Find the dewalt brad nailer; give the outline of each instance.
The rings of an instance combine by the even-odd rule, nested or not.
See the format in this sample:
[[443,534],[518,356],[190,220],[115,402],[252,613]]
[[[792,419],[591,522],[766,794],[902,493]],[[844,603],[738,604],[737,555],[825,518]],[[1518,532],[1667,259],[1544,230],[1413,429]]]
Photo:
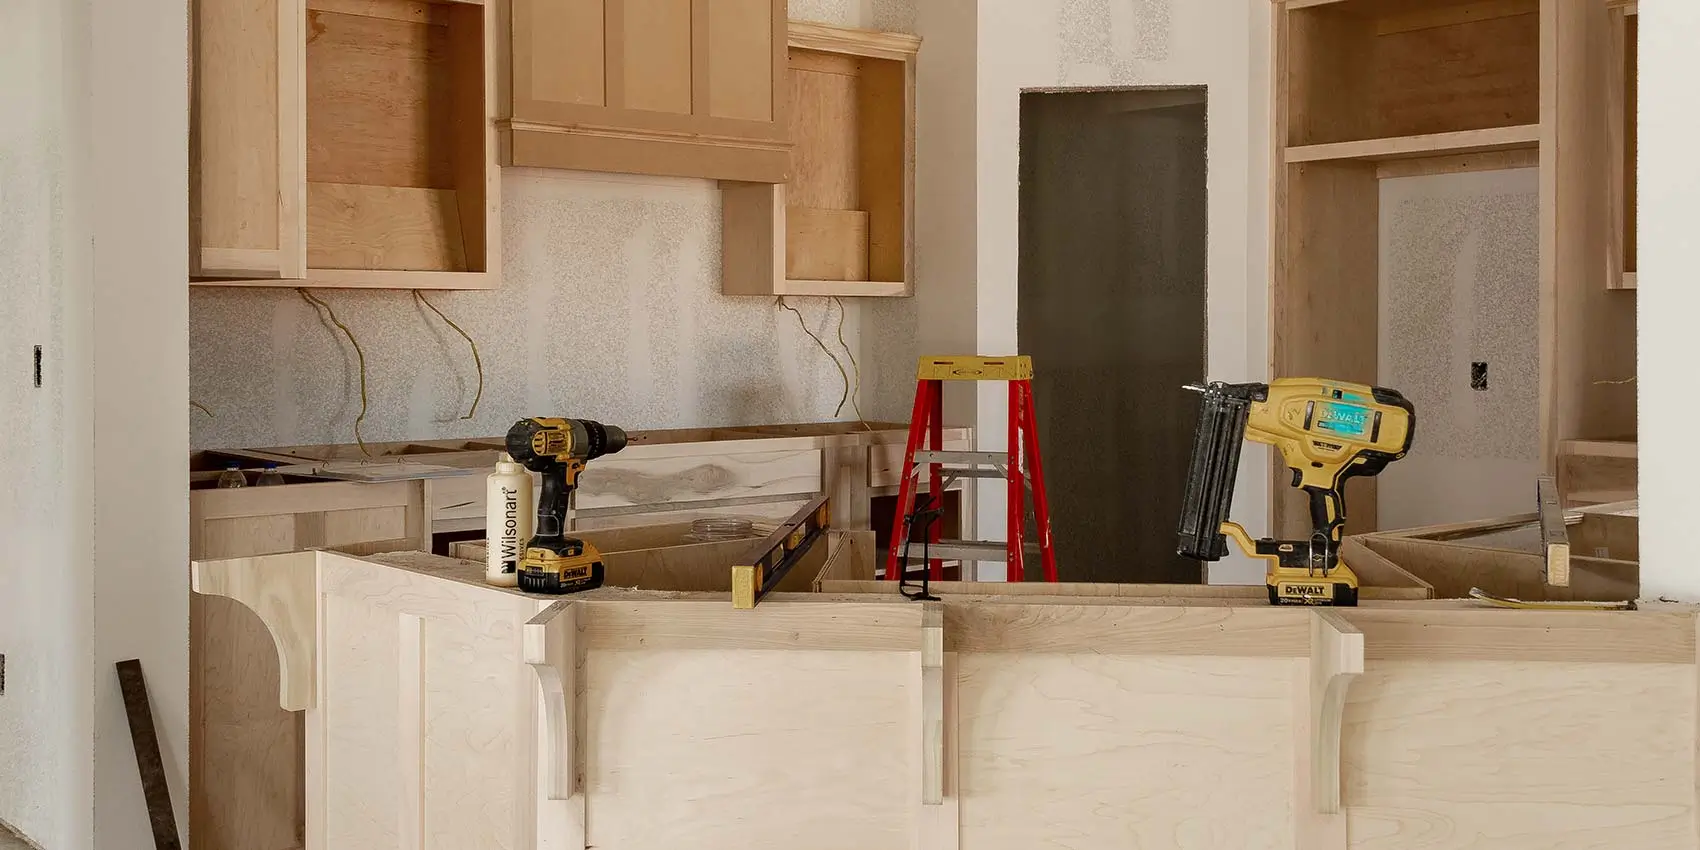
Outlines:
[[[1179,555],[1213,562],[1227,554],[1226,537],[1232,537],[1245,554],[1269,561],[1266,582],[1272,604],[1357,605],[1358,578],[1338,557],[1345,517],[1342,487],[1348,477],[1373,476],[1408,452],[1413,438],[1415,417],[1413,405],[1394,390],[1315,378],[1291,378],[1262,383],[1187,385],[1203,396],[1179,530]],[[1309,497],[1312,531],[1310,540],[1252,539],[1242,526],[1228,520],[1241,447],[1245,439],[1276,446],[1292,473],[1292,486],[1303,488]]]

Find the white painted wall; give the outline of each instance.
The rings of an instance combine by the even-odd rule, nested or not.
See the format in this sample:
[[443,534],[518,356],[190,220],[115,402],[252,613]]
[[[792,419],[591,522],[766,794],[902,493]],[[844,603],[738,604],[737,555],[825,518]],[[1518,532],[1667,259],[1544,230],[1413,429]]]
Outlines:
[[130,737],[113,664],[138,657],[145,672],[180,832],[187,829],[188,685],[188,505],[183,463],[188,451],[187,172],[187,4],[182,0],[94,0],[91,38],[93,104],[91,185],[93,189],[93,454],[95,465],[92,523],[81,522],[79,532],[93,535],[95,572],[95,846],[101,850],[146,850],[153,847]]
[[[8,657],[8,692],[0,698],[0,817],[49,850],[144,850],[153,846],[113,664],[130,657],[142,659],[180,826],[186,826],[187,702],[187,497],[182,478],[187,436],[186,4],[179,0],[20,0],[0,6],[0,201],[0,358],[11,365],[0,373],[0,474],[13,483],[0,497],[0,532],[8,558],[0,572],[0,650]],[[44,346],[44,387],[35,389],[29,367],[31,348]]]
[[[932,0],[921,5],[917,28],[925,40],[919,69],[920,159],[927,167],[918,177],[920,344],[925,351],[1007,354],[1017,349],[1019,98],[1022,90],[1039,88],[1204,85],[1208,87],[1208,369],[1213,380],[1266,380],[1269,373],[1267,306],[1268,254],[1268,4],[1238,0],[1153,0],[1041,3],[988,0]],[[1243,455],[1232,515],[1255,535],[1268,526],[1267,451],[1248,444]],[[947,410],[971,403],[981,449],[1003,450],[1007,434],[1006,393],[1002,385],[986,383],[970,403],[947,397]],[[1005,500],[995,483],[981,488],[977,514],[986,539],[1001,538]],[[1247,559],[1233,558],[1212,568],[1212,581],[1261,581],[1262,570]],[[958,317],[972,311],[971,329]],[[982,567],[983,578],[1002,571]],[[972,46],[960,33],[975,32]]]
[[1640,532],[1642,597],[1700,602],[1700,562],[1694,558],[1694,518],[1700,515],[1700,471],[1693,443],[1694,420],[1700,410],[1691,390],[1700,356],[1700,334],[1696,334],[1696,318],[1700,316],[1700,288],[1695,285],[1696,269],[1700,267],[1700,160],[1693,155],[1694,140],[1700,137],[1700,113],[1695,110],[1694,78],[1700,71],[1700,4],[1687,0],[1642,0],[1640,6],[1638,152],[1638,384]]
[[[86,162],[90,141],[86,100],[89,3],[52,0],[10,0],[0,4],[0,153],[0,365],[0,477],[8,482],[0,497],[0,653],[6,654],[6,692],[0,695],[0,819],[50,850],[93,847],[93,536],[89,520],[94,472],[91,420],[90,260]],[[30,361],[36,344],[44,348],[43,386],[35,388]]]

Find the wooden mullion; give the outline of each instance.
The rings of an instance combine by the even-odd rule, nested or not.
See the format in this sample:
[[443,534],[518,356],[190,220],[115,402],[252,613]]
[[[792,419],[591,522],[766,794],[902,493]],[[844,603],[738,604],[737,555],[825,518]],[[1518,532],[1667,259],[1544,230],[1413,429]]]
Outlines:
[[773,0],[772,26],[770,49],[772,55],[771,80],[771,124],[779,138],[789,141],[790,121],[789,21],[787,0]]
[[604,8],[604,64],[605,106],[610,109],[626,109],[625,72],[625,0],[606,0]]
[[690,13],[691,53],[691,115],[706,117],[712,116],[710,77],[710,59],[712,51],[710,40],[711,11],[710,0],[692,0]]

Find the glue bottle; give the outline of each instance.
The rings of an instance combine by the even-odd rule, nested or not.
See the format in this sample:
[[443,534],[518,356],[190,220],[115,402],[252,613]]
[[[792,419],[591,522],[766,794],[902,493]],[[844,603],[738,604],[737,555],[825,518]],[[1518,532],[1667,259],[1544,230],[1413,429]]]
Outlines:
[[532,534],[535,518],[532,479],[526,469],[504,453],[500,457],[494,471],[487,477],[486,536],[487,545],[486,580],[491,585],[514,588],[518,582],[517,565]]

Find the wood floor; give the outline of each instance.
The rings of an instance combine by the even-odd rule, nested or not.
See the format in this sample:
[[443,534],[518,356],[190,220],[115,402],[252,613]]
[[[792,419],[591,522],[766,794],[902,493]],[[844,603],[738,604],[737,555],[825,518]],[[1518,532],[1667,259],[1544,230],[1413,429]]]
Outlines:
[[0,850],[36,850],[33,846],[22,839],[17,837],[4,826],[0,826]]

